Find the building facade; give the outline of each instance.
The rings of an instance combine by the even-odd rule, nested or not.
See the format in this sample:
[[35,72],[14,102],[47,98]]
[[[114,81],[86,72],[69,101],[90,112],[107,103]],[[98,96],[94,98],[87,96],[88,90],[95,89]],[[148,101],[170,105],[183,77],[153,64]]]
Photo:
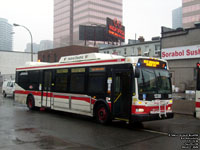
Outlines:
[[172,13],[172,28],[174,29],[183,27],[182,26],[182,7],[180,7],[178,8],[173,10]]
[[12,51],[13,47],[13,37],[12,39],[13,28],[11,24],[9,24],[7,19],[1,18],[0,19],[0,50]]
[[[33,44],[33,52],[36,53],[39,51],[43,50],[52,49],[53,49],[53,41],[49,40],[43,40],[39,42],[41,43],[40,44],[34,43]],[[31,43],[27,43],[26,48],[24,51],[27,52],[31,52]]]
[[54,0],[54,46],[55,48],[60,47],[62,47],[70,45],[81,45],[85,42],[79,40],[79,25],[106,25],[106,18],[108,17],[112,19],[116,18],[120,21],[122,21],[122,0]]
[[53,49],[53,41],[49,40],[42,40],[41,42],[40,40],[39,49],[40,51],[43,50]]
[[[15,79],[15,75],[16,67],[24,66],[26,62],[30,62],[31,60],[31,53],[29,52],[30,53],[25,52],[9,51],[0,51],[0,76],[1,76],[0,78],[7,79]],[[33,54],[33,61],[37,61],[37,54]],[[1,86],[1,82],[0,84]]]
[[197,22],[200,22],[200,0],[182,0],[182,13],[183,19],[182,17],[183,28],[190,28],[195,26],[193,25]]
[[52,49],[48,50],[40,51],[38,53],[38,59],[42,62],[58,62],[62,56],[79,55],[77,54],[91,53],[98,52],[98,48],[94,47],[77,46],[67,46],[65,47]]
[[[39,44],[35,43],[32,43],[33,47],[33,52],[36,53],[39,51]],[[31,52],[31,43],[27,43],[26,46],[25,50],[23,51],[27,52]]]
[[161,39],[162,48],[161,55],[162,53],[162,58],[167,60],[169,64],[169,68],[171,73],[172,73],[172,84],[179,89],[180,92],[184,92],[186,90],[195,90],[196,88],[196,80],[197,76],[196,69],[196,65],[200,60],[200,27],[196,26],[197,27],[178,30],[171,30],[167,29],[167,30],[162,29],[162,41]]
[[160,39],[156,39],[156,40],[149,41],[139,42],[133,44],[129,44],[115,47],[111,47],[102,49],[99,50],[100,53],[104,53],[113,54],[124,56],[141,56],[156,57],[160,57]]

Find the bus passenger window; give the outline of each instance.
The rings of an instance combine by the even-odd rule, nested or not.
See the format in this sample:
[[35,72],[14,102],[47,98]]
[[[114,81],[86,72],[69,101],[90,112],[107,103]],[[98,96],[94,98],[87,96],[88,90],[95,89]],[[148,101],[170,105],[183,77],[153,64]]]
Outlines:
[[85,90],[85,68],[72,68],[71,71],[70,86],[70,91],[72,92],[79,93],[83,93]]
[[84,92],[85,80],[85,74],[81,73],[82,74],[78,73],[80,74],[71,74],[70,87],[70,91],[72,92],[83,93]]
[[67,85],[68,73],[68,69],[57,69],[56,72],[55,78],[56,76],[55,82],[55,86],[54,91],[57,92],[67,92]]
[[100,94],[105,92],[105,77],[104,73],[91,73],[90,75],[89,73],[88,86],[88,92],[91,93]]

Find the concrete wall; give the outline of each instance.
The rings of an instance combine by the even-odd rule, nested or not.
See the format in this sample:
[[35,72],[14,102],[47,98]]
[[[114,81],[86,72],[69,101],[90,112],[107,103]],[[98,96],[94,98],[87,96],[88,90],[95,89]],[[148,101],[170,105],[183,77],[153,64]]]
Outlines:
[[196,81],[197,77],[196,70],[196,63],[199,62],[199,59],[184,59],[182,60],[170,60],[168,61],[169,65],[170,72],[172,73],[172,84],[180,88],[180,92],[184,92],[186,90],[195,90],[196,88]]
[[[16,68],[16,67],[23,66],[26,62],[31,61],[31,53],[20,52],[10,51],[0,51],[0,72],[2,77],[3,75],[3,78],[9,78],[10,76],[14,76]],[[36,61],[37,61],[37,54],[34,54],[33,56],[33,60]]]
[[162,49],[167,48],[178,47],[194,45],[199,45],[200,43],[200,28],[194,28],[190,29],[186,29],[182,31],[179,31],[175,32],[177,31],[172,32],[162,33],[162,39],[161,41],[162,45]]
[[172,109],[174,113],[178,113],[182,114],[193,115],[195,111],[195,101],[193,100],[194,101],[186,100],[173,100],[173,104]]

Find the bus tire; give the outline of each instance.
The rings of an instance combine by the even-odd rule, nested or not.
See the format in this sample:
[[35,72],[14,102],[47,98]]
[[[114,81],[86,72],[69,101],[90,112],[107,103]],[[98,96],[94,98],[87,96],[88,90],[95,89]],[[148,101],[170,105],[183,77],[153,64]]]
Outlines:
[[95,114],[97,122],[103,124],[107,124],[111,121],[110,116],[110,114],[107,107],[103,104],[99,104],[96,109]]
[[3,92],[3,97],[5,98],[7,95],[4,90]]
[[30,110],[34,110],[35,108],[35,101],[33,96],[31,95],[30,94],[27,98],[27,106],[29,109]]

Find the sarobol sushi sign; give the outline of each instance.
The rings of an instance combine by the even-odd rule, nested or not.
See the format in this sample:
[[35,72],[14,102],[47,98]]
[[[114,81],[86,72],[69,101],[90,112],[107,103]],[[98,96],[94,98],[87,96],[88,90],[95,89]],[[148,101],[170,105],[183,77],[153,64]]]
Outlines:
[[175,59],[187,59],[200,57],[200,45],[195,45],[193,46],[180,47],[170,48],[162,49],[161,53],[162,59],[170,60]]

